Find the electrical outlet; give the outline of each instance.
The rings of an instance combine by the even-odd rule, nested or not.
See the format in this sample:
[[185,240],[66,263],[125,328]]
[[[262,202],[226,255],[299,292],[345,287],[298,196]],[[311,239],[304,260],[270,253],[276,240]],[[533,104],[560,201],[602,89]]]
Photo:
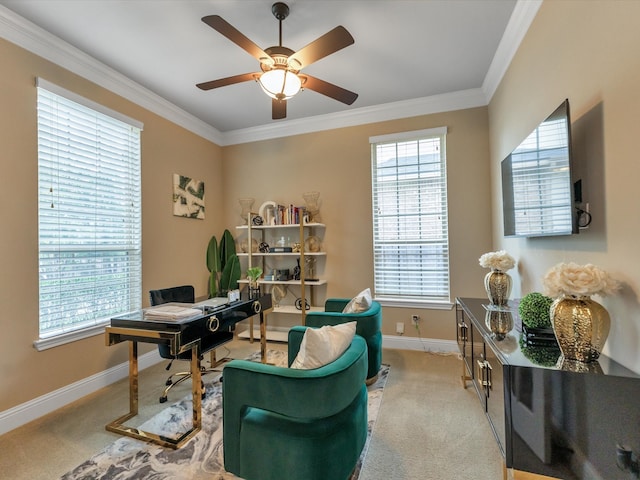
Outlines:
[[398,335],[402,335],[404,332],[404,323],[400,322],[397,322],[396,327],[396,332]]
[[412,324],[417,327],[420,320],[420,319],[419,315],[412,315],[411,318]]

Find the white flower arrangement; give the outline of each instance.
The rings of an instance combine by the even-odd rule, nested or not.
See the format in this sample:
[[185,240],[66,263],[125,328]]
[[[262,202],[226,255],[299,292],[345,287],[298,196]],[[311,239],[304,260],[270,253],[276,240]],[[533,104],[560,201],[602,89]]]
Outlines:
[[483,254],[479,259],[479,265],[485,268],[490,268],[494,270],[499,270],[504,272],[511,269],[515,266],[515,259],[504,250],[494,252],[490,252]]
[[607,273],[599,268],[591,264],[581,265],[572,262],[570,263],[560,263],[551,268],[546,274],[543,280],[544,287],[547,295],[551,297],[555,298],[565,295],[576,297],[583,296],[599,295],[606,296],[614,293],[620,288],[620,284]]

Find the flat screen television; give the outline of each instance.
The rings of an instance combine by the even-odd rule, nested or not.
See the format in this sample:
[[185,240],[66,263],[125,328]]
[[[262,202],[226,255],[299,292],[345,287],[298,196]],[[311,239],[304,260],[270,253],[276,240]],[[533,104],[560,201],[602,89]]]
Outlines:
[[577,213],[574,185],[579,186],[572,172],[571,125],[568,99],[561,104],[501,163],[502,180],[504,235],[526,237],[571,235],[579,233]]

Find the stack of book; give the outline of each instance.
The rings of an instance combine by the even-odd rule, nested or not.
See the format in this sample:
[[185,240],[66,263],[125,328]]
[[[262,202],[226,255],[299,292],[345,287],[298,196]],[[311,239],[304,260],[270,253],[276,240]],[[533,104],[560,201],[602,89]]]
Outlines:
[[164,305],[155,306],[144,310],[144,320],[174,321],[181,320],[202,315],[202,310],[194,308],[186,307],[184,305],[170,304],[162,304]]
[[289,206],[283,205],[278,205],[275,217],[275,225],[282,225],[299,224],[305,213],[305,207],[300,207],[290,204]]

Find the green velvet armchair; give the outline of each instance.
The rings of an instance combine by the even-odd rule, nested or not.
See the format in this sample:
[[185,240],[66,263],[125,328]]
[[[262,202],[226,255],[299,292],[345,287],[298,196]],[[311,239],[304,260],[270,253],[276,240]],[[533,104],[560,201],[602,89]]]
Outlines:
[[[226,470],[247,480],[346,480],[355,467],[367,438],[367,410],[368,400],[365,379],[367,368],[367,350],[365,341],[357,334],[348,348],[338,359],[320,368],[309,370],[299,370],[236,359],[226,364],[223,376],[223,424],[224,464]],[[306,327],[296,326],[289,331],[288,356],[290,366],[296,356]]]
[[359,313],[342,313],[342,311],[351,299],[334,298],[326,299],[324,312],[310,312],[306,314],[305,325],[312,327],[320,327],[324,325],[336,325],[353,321],[357,321],[356,334],[364,338],[367,344],[368,352],[368,362],[367,383],[370,384],[376,380],[381,366],[382,358],[382,336],[381,331],[382,319],[381,306],[379,302],[373,301],[371,307],[366,311]]

